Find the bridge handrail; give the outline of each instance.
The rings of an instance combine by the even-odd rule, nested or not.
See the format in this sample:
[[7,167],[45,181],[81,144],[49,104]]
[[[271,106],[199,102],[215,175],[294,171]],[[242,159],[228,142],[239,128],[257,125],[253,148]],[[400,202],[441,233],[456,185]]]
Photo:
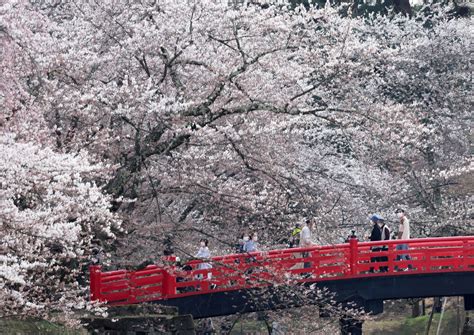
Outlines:
[[438,243],[442,242],[463,241],[470,241],[474,242],[474,236],[459,236],[457,237],[438,237],[424,238],[406,239],[408,240],[397,239],[382,241],[376,241],[358,242],[359,245],[384,245],[397,244],[395,245],[402,244],[421,244]]
[[[333,245],[286,249],[218,256],[205,260],[194,260],[187,262],[193,269],[187,272],[174,266],[163,266],[151,265],[139,271],[117,270],[102,273],[100,266],[90,266],[90,284],[91,300],[107,301],[116,304],[165,299],[182,296],[208,293],[214,291],[236,290],[244,288],[266,286],[278,283],[290,284],[296,282],[335,280],[358,277],[450,271],[474,271],[474,236],[462,236],[458,237],[430,238],[368,242],[360,242],[354,238],[347,243]],[[209,263],[214,266],[210,269],[198,269],[200,263]],[[397,272],[397,267],[413,267],[409,272]],[[406,244],[409,250],[398,250],[396,246]],[[374,267],[382,270],[385,266],[387,272],[374,272]],[[412,259],[398,259],[407,254]],[[372,262],[375,257],[379,258],[377,263]]]

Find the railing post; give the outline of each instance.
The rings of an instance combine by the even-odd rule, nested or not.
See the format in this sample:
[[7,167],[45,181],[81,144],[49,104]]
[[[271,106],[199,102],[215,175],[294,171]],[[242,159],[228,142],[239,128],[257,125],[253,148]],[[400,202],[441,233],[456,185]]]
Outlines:
[[463,243],[462,253],[461,266],[464,270],[467,270],[469,266],[468,263],[468,259],[469,255],[468,254],[468,250],[469,244],[467,240],[464,240]]
[[96,300],[100,300],[100,284],[101,270],[101,266],[99,265],[92,265],[89,267],[90,277],[90,300],[92,301]]
[[312,272],[315,278],[319,278],[321,274],[320,273],[319,271],[320,267],[320,250],[315,248],[315,250],[311,252],[313,262],[312,263],[312,268],[313,268]]
[[353,230],[349,240],[350,260],[350,274],[352,275],[356,275],[357,273],[358,252],[358,240],[355,234],[355,231]]
[[393,258],[397,256],[394,255],[394,250],[396,250],[396,245],[392,244],[388,245],[388,270],[389,274],[390,272],[394,273],[395,272],[394,263],[395,259]]
[[128,303],[132,303],[136,302],[136,286],[135,277],[136,275],[134,271],[129,271],[129,293],[128,300],[127,298]]
[[167,269],[163,269],[163,274],[162,293],[164,297],[165,297],[176,294],[176,276],[171,274],[170,275],[169,266]]
[[205,274],[202,274],[201,284],[201,289],[204,291],[209,291],[210,287],[210,279],[208,273],[203,273]]

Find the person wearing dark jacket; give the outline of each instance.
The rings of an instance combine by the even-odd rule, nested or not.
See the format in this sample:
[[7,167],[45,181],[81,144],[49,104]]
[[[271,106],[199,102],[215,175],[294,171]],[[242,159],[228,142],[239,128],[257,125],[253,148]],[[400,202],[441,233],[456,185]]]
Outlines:
[[[386,241],[390,240],[390,231],[389,227],[385,224],[385,220],[384,219],[380,217],[378,221],[381,233],[381,239],[382,241]],[[388,256],[383,256],[379,257],[379,262],[388,262]],[[380,267],[380,271],[383,272],[388,272],[388,266],[386,265]],[[381,251],[388,251],[389,249],[387,245],[385,245],[381,247]]]
[[[384,219],[380,216],[376,214],[375,214],[370,217],[370,220],[373,224],[373,226],[370,237],[369,236],[370,241],[381,241],[382,239],[382,233],[381,224],[383,223]],[[376,262],[387,261],[383,259],[387,257],[371,257],[371,263]],[[384,249],[380,246],[375,246],[370,248],[374,252],[378,252],[383,250]],[[370,267],[370,272],[374,272],[374,267]],[[383,270],[381,267],[381,271],[385,271],[385,267]]]

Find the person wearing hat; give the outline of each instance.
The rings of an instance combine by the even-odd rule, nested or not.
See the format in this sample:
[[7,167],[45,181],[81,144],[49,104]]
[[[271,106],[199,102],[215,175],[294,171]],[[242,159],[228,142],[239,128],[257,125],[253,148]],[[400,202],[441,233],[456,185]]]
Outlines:
[[[410,222],[408,218],[406,217],[405,210],[401,208],[397,208],[395,212],[397,215],[399,219],[399,228],[398,232],[397,239],[402,240],[406,240],[410,239]],[[407,254],[400,254],[398,255],[397,256],[397,260],[409,260],[411,259],[409,255]],[[399,244],[396,246],[396,250],[408,250],[408,244]],[[407,268],[412,269],[412,265],[410,263]]]
[[377,214],[374,214],[370,216],[370,221],[373,225],[371,233],[369,237],[370,242],[371,241],[378,241],[382,240],[382,231],[381,227],[384,222],[384,218]]
[[[373,225],[370,237],[369,236],[370,241],[383,241],[383,228],[385,219],[381,216],[377,214],[373,214],[370,218],[370,220],[373,224]],[[379,262],[388,261],[388,258],[385,256],[380,256],[378,257],[371,257],[371,262]],[[382,246],[375,246],[370,248],[374,252],[384,251]],[[383,272],[387,271],[387,267],[380,267],[380,271]],[[374,272],[374,267],[370,267],[370,272]]]

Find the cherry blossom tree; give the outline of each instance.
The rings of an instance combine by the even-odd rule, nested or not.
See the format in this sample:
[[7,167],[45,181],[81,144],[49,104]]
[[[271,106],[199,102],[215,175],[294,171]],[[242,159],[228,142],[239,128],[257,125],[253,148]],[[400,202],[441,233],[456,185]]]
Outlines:
[[104,246],[115,238],[115,234],[120,228],[120,222],[117,216],[110,211],[110,200],[93,181],[105,178],[108,168],[100,165],[91,165],[85,155],[76,156],[56,153],[50,149],[33,143],[16,141],[13,135],[8,134],[0,136],[0,236],[2,241],[0,261],[0,279],[1,285],[0,296],[2,301],[1,314],[6,315],[50,316],[51,311],[57,310],[66,313],[76,309],[85,308],[88,300],[87,287],[87,265],[92,261],[91,254],[94,247]]

